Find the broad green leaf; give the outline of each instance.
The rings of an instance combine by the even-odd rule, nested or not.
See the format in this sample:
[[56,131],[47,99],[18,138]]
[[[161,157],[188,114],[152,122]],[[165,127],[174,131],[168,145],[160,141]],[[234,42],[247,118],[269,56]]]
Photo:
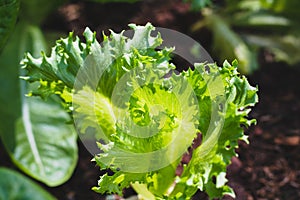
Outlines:
[[22,100],[22,118],[18,119],[15,126],[15,134],[13,138],[10,134],[10,138],[4,136],[4,143],[7,143],[7,140],[13,140],[14,146],[7,146],[16,165],[29,175],[45,183],[50,186],[56,186],[68,180],[72,174],[76,164],[77,158],[76,138],[77,134],[73,129],[73,125],[67,125],[67,122],[70,121],[70,117],[57,102],[50,99],[44,101],[37,97],[27,98]]
[[0,0],[0,44],[0,53],[8,38],[12,32],[14,26],[18,15],[19,7],[19,0]]
[[41,187],[39,186],[28,178],[20,174],[15,171],[5,168],[0,168],[0,199],[3,200],[54,200],[56,199],[52,196]]
[[[26,82],[19,79],[19,75],[20,71],[19,62],[23,52],[29,50],[36,54],[39,49],[44,47],[43,36],[38,28],[20,23],[0,58],[1,64],[0,82],[1,86],[0,99],[1,104],[0,109],[1,113],[0,117],[1,121],[0,126],[0,135],[6,149],[15,164],[26,173],[50,186],[56,186],[68,180],[74,170],[77,160],[77,144],[76,142],[77,136],[72,125],[66,124],[71,120],[69,116],[60,105],[59,101],[51,98],[46,102],[39,98],[29,98],[24,96],[28,93]],[[20,36],[20,32],[24,33]]]

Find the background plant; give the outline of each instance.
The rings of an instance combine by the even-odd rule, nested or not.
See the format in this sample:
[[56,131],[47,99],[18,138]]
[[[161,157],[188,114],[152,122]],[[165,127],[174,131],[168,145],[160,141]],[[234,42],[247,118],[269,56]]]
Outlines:
[[[198,21],[193,27],[194,32],[205,27],[211,30],[213,37],[213,47],[212,49],[220,60],[237,58],[240,64],[240,71],[244,73],[252,73],[258,66],[258,55],[261,49],[266,49],[273,54],[276,61],[283,61],[291,65],[299,63],[300,59],[299,54],[300,50],[299,33],[299,13],[294,9],[300,6],[299,1],[295,0],[288,1],[286,0],[275,0],[271,1],[261,0],[244,0],[240,1],[234,0],[227,0],[222,4],[213,3],[209,8],[206,8],[201,11],[204,17],[203,19]],[[198,9],[203,6],[194,6],[193,9]],[[192,5],[197,3],[199,1],[192,1]]]

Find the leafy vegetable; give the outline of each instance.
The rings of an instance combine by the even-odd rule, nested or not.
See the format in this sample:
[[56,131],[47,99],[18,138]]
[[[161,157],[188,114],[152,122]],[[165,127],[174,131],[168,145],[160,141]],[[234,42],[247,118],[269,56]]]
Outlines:
[[47,200],[54,200],[55,198],[45,191],[39,186],[33,182],[29,179],[18,173],[8,169],[4,168],[0,168],[0,178],[1,176],[0,183],[1,187],[0,188],[0,199],[11,200],[42,200],[40,199]]
[[0,25],[0,53],[2,49],[12,30],[16,22],[17,16],[18,16],[19,4],[19,0],[0,0],[0,20],[1,18]]
[[[257,88],[250,86],[245,77],[238,74],[236,60],[230,65],[226,60],[221,68],[214,64],[194,63],[195,70],[188,70],[178,74],[174,72],[175,65],[170,62],[173,48],[155,49],[163,43],[160,34],[150,36],[154,28],[150,23],[144,26],[129,25],[134,32],[133,38],[126,38],[123,33],[118,34],[111,31],[111,36],[104,36],[104,40],[101,45],[97,42],[95,34],[88,29],[84,31],[85,43],[81,42],[78,37],[74,38],[72,32],[67,39],[58,40],[49,57],[44,54],[39,58],[35,58],[27,53],[21,65],[29,72],[23,78],[30,82],[38,82],[39,86],[32,89],[31,94],[46,98],[54,94],[59,95],[64,105],[72,111],[76,127],[80,133],[98,141],[98,146],[102,151],[93,159],[103,169],[111,169],[114,173],[101,176],[97,186],[92,189],[98,192],[122,194],[124,188],[131,186],[145,199],[190,199],[198,189],[206,191],[211,198],[220,197],[226,194],[234,195],[233,191],[226,185],[226,167],[230,162],[232,156],[236,156],[235,150],[238,146],[238,140],[247,141],[242,126],[247,127],[256,122],[246,118],[252,106],[257,102]],[[192,157],[189,163],[184,165],[183,174],[176,175],[176,170],[181,160],[182,156],[192,145],[200,131],[203,139],[201,145],[193,150]]]
[[[42,34],[37,27],[21,23],[16,28],[14,34],[0,57],[1,68],[0,79],[1,88],[0,97],[0,110],[1,116],[0,131],[0,135],[6,149],[15,164],[26,173],[50,186],[55,186],[60,184],[67,180],[71,175],[75,167],[77,160],[77,142],[76,144],[77,135],[72,126],[66,123],[72,119],[57,102],[57,98],[52,97],[46,102],[39,98],[31,98],[25,97],[29,85],[24,81],[19,79],[19,63],[24,51],[31,51],[34,55],[38,55],[41,48],[45,48]],[[34,87],[34,85],[29,86]]]

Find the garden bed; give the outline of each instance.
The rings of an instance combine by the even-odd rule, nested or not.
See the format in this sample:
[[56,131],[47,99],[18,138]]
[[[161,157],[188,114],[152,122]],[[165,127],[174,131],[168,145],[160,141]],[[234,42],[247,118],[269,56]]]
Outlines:
[[[260,61],[261,67],[253,75],[249,76],[251,85],[258,85],[260,101],[251,113],[252,117],[257,119],[258,123],[245,132],[249,135],[250,145],[241,142],[238,150],[239,158],[234,158],[228,170],[229,185],[235,190],[238,200],[265,199],[284,199],[295,200],[300,199],[300,125],[300,78],[300,65],[298,70],[281,63],[276,63],[268,53],[262,52]],[[166,1],[148,0],[132,4],[120,3],[99,4],[87,3],[73,3],[63,6],[49,17],[43,25],[43,29],[50,31],[66,32],[74,30],[77,35],[81,35],[86,26],[99,33],[111,29],[117,32],[127,28],[128,23],[144,24],[149,21],[155,26],[173,29],[189,35],[200,42],[208,51],[212,37],[205,30],[201,32],[191,32],[190,29],[196,18],[201,18],[201,14],[190,12],[188,6],[178,1]],[[97,185],[97,179],[102,173],[96,165],[90,161],[92,157],[79,140],[79,160],[75,171],[71,179],[61,186],[50,188],[40,184],[58,199],[75,200],[87,199],[92,200],[106,199],[104,196],[91,191],[91,187]],[[14,168],[9,158],[3,151],[2,143],[0,149],[0,165]],[[199,192],[193,199],[207,199],[206,195]],[[125,197],[135,194],[133,190],[129,189],[125,191]],[[231,197],[224,197],[225,200]]]

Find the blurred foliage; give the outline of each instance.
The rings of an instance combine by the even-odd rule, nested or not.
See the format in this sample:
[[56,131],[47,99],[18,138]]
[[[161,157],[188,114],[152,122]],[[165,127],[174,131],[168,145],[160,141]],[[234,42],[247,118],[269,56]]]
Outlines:
[[210,8],[205,8],[201,10],[204,17],[195,24],[192,29],[196,31],[204,27],[206,27],[212,31],[213,37],[213,50],[218,57],[219,61],[226,59],[233,59],[237,58],[240,64],[240,71],[246,74],[252,73],[258,66],[258,61],[257,56],[260,49],[265,48],[274,55],[275,61],[283,61],[291,65],[294,65],[300,62],[300,13],[298,9],[300,6],[300,0],[226,0],[224,5],[213,4]]
[[9,35],[13,28],[16,22],[17,17],[19,8],[19,0],[0,0],[0,44],[0,54],[2,49],[5,44],[6,40],[8,39]]
[[140,1],[142,0],[85,0],[87,1],[91,1],[100,3],[104,3],[119,2],[134,3],[135,2]]
[[0,199],[3,200],[55,200],[55,198],[48,193],[35,183],[26,177],[25,177],[17,172],[14,171],[6,168],[1,167],[0,170],[0,178],[1,176],[0,183],[1,187],[0,188]]
[[212,0],[183,0],[183,2],[190,3],[191,5],[191,9],[196,10],[201,9],[212,4]]
[[60,5],[68,1],[64,0],[53,0],[49,1],[43,0],[21,0],[21,3],[20,8],[21,6],[19,17],[21,20],[26,21],[31,24],[40,25],[50,13]]

